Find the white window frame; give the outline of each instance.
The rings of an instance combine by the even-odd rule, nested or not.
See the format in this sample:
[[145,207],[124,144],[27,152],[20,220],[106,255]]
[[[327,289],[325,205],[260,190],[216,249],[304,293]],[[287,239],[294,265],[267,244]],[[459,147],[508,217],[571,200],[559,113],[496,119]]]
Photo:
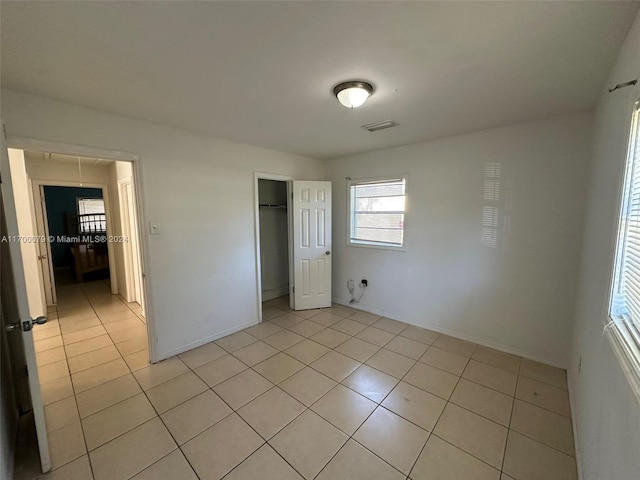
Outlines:
[[[346,237],[347,245],[354,247],[380,249],[385,250],[400,251],[404,252],[406,244],[406,221],[408,209],[408,177],[405,173],[401,175],[392,175],[381,177],[361,179],[354,179],[348,178],[346,191],[347,199],[347,233]],[[351,192],[352,186],[381,183],[389,182],[403,180],[405,184],[405,190],[404,197],[405,199],[403,229],[403,240],[402,245],[381,242],[369,241],[360,241],[352,239],[353,217],[353,204]]]
[[[640,99],[633,104],[627,147],[625,153],[624,171],[619,198],[619,219],[616,234],[615,252],[611,277],[608,310],[608,317],[609,321],[605,328],[609,331],[615,353],[619,360],[636,396],[640,399],[640,318],[631,318],[628,313],[615,314],[614,311],[628,311],[615,305],[622,304],[621,293],[623,286],[625,253],[629,251],[627,244],[629,224],[624,220],[629,212],[629,199],[634,195],[633,178],[640,175],[640,125]],[[635,194],[640,193],[640,188],[635,188]]]

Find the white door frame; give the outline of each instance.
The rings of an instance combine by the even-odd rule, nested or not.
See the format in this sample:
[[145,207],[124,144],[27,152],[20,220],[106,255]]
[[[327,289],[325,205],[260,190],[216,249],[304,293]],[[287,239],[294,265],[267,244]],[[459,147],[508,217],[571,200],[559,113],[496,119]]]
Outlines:
[[138,302],[143,308],[141,272],[139,257],[139,241],[137,237],[137,222],[135,216],[134,197],[135,193],[132,177],[127,177],[122,179],[118,180],[118,191],[121,213],[121,221],[123,229],[122,235],[128,238],[123,247],[125,269],[126,285],[126,295],[127,302]]
[[55,284],[54,270],[52,261],[51,246],[49,240],[48,214],[46,208],[46,202],[43,201],[44,195],[43,185],[35,188],[32,179],[29,180],[31,199],[35,220],[36,231],[37,235],[46,237],[44,241],[40,243],[38,251],[39,255],[42,255],[42,246],[44,246],[45,254],[47,258],[47,271],[45,272],[42,262],[38,257],[38,263],[43,286],[43,291],[46,301],[46,307],[57,304],[57,298]]
[[150,277],[149,273],[152,269],[148,261],[150,248],[149,239],[144,233],[142,226],[146,224],[144,204],[144,188],[142,170],[142,159],[139,155],[134,153],[66,143],[15,136],[8,136],[7,141],[7,146],[12,148],[77,156],[107,159],[132,163],[132,167],[136,213],[139,221],[138,226],[138,237],[140,244],[140,261],[142,269],[144,310],[147,329],[148,347],[151,362],[155,364],[158,360],[156,344],[152,339],[156,339],[155,317],[153,309],[153,298]]
[[[49,186],[81,188],[89,188],[101,189],[105,206],[106,226],[106,233],[107,237],[113,236],[112,212],[108,185],[100,183],[82,183],[81,187],[79,186],[79,182],[42,180],[43,179],[32,179],[34,200],[37,215],[42,215],[42,218],[48,220],[45,224],[45,232],[38,232],[38,235],[47,235],[47,251],[49,267],[51,272],[51,276],[54,280],[52,287],[53,297],[57,298],[55,282],[55,278],[53,274],[53,263],[51,253],[51,248],[49,240],[48,217],[45,217],[46,213],[46,201],[44,195],[44,187]],[[118,294],[117,275],[117,268],[115,258],[115,251],[112,242],[107,242],[108,256],[110,274],[111,294]]]
[[294,302],[292,292],[293,285],[292,238],[291,196],[291,183],[294,179],[293,177],[284,175],[261,172],[254,172],[254,208],[255,242],[255,247],[257,302],[258,320],[262,323],[262,291],[261,268],[260,224],[259,189],[259,179],[269,180],[284,181],[287,185],[287,201],[288,245],[289,267],[289,288],[290,308],[294,310]]
[[[43,312],[48,313],[49,299],[50,297],[53,304],[55,302],[55,293],[51,290],[49,281],[49,289],[47,294],[47,282],[45,282],[41,261],[38,261],[38,268],[40,273],[39,284],[43,308]],[[33,193],[33,187],[32,180],[28,177],[28,196],[30,203],[32,218],[32,223],[34,234],[39,231],[38,222],[43,221],[42,217],[39,221],[36,211],[35,203]],[[37,249],[37,255],[43,255],[42,248],[44,243],[44,251],[48,252],[48,242],[39,242]],[[52,268],[50,268],[48,273],[52,274],[53,272]],[[46,253],[48,260],[51,256],[47,253]],[[48,225],[46,225],[47,229],[48,231]]]

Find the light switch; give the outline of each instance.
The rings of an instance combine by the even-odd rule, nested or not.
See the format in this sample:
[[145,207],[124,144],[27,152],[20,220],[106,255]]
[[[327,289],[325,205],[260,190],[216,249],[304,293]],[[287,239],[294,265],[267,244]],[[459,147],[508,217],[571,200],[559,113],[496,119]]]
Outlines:
[[159,225],[158,223],[150,222],[149,225],[149,230],[151,235],[158,235],[160,232]]

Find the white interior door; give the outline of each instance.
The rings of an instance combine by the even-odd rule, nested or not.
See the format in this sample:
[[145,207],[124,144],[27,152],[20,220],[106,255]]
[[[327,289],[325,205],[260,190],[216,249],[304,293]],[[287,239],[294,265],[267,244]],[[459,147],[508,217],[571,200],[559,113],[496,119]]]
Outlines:
[[38,256],[47,306],[52,306],[56,304],[55,280],[54,275],[53,260],[51,252],[51,244],[49,240],[49,233],[47,211],[43,185],[34,185],[33,187],[35,216],[38,235],[45,238],[45,242],[38,242],[39,251]]
[[[13,329],[8,334],[22,336],[32,407],[34,416],[42,469],[43,473],[49,471],[51,467],[43,405],[42,403],[33,337],[31,328],[34,323],[30,317],[21,250],[19,242],[9,242],[10,266],[13,274],[7,277],[12,280],[16,306],[13,318],[5,318],[5,324]],[[6,235],[8,239],[19,236],[18,227],[6,142],[3,133],[0,151],[1,159],[0,163],[1,189],[2,200],[1,205],[6,223]],[[39,321],[44,323],[46,317],[39,317]]]
[[137,215],[135,209],[135,201],[132,180],[130,178],[119,181],[120,191],[120,200],[122,224],[123,235],[129,239],[124,246],[127,268],[127,277],[128,283],[127,287],[128,301],[134,301],[141,305],[142,313],[144,317],[144,303],[143,294],[141,262],[138,233]]
[[331,307],[331,182],[319,181],[294,181],[292,190],[293,196],[293,271],[294,276],[293,289],[295,310]]

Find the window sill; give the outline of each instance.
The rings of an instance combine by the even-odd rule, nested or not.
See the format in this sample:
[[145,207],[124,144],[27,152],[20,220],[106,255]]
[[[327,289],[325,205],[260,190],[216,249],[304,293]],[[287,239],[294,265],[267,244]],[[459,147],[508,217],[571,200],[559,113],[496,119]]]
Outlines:
[[610,317],[611,325],[605,328],[608,332],[608,336],[613,350],[622,368],[624,373],[628,380],[631,388],[637,399],[640,403],[640,349],[626,336],[626,332],[620,329],[616,323]]
[[393,246],[379,245],[359,243],[354,243],[348,242],[347,245],[349,247],[364,248],[382,250],[402,252],[406,252],[405,246],[399,247]]

